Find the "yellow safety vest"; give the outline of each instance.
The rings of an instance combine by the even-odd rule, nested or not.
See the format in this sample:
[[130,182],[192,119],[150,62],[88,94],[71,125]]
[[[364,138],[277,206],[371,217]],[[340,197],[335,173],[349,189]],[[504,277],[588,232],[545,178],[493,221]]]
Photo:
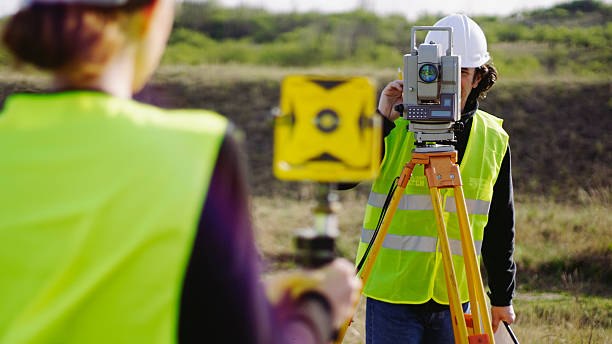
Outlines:
[[181,289],[199,219],[221,143],[226,132],[227,120],[219,115],[202,111],[168,111],[129,100],[119,99],[102,93],[77,91],[42,95],[16,95],[9,97],[0,116],[0,297],[0,344],[41,343],[176,343]]
[[[432,299],[441,304],[449,304],[441,253],[438,245],[437,226],[423,165],[416,165],[397,209],[364,288],[364,294],[369,297],[391,303],[420,304]],[[502,120],[479,109],[473,116],[470,136],[460,167],[464,194],[477,253],[479,255],[494,185],[508,144],[508,135],[502,127]],[[396,127],[385,139],[385,155],[380,172],[371,189],[365,213],[361,238],[358,248],[356,262],[360,261],[372,237],[380,216],[383,205],[394,179],[399,176],[406,163],[410,161],[414,143],[413,133],[406,130],[409,122],[401,118],[395,121]],[[461,300],[465,302],[469,300],[453,189],[441,189],[444,210],[443,214],[451,247],[452,257],[456,272]]]

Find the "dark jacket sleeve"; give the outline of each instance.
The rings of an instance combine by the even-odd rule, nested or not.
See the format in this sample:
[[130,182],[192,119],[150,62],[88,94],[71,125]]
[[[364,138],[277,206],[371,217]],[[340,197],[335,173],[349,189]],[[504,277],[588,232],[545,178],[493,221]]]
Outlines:
[[221,147],[199,222],[199,226],[184,281],[179,320],[179,339],[180,343],[213,342],[242,343],[250,342],[257,343],[266,336],[264,324],[269,323],[270,315],[263,292],[259,284],[259,257],[254,244],[254,237],[249,210],[248,191],[238,145],[231,135],[226,135]]
[[268,302],[261,279],[261,258],[256,247],[250,210],[249,191],[244,164],[245,158],[239,144],[232,135],[227,134],[222,144],[201,215],[197,232],[185,277],[181,298],[178,335],[180,343],[280,343],[293,333],[302,333],[302,339],[294,343],[309,343],[307,334],[314,338],[318,335],[316,325],[311,318],[317,316],[325,319],[330,317],[329,312],[316,312],[317,308],[305,313],[303,304],[285,304],[283,310],[273,306]]
[[501,169],[495,184],[489,214],[488,222],[484,230],[484,236],[482,248],[483,263],[486,269],[489,288],[491,304],[495,306],[507,306],[511,304],[515,289],[516,265],[514,261],[515,227],[515,220],[512,177],[511,170],[511,159],[510,146],[507,151],[502,162]]

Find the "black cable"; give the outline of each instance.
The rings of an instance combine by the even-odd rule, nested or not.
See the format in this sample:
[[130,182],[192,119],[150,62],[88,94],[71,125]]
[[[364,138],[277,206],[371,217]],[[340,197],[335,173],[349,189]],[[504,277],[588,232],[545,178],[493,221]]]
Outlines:
[[519,344],[518,340],[515,335],[510,326],[506,321],[503,321],[504,324],[510,336],[513,341],[514,344]]
[[400,177],[396,177],[393,182],[386,197],[385,202],[381,210],[381,214],[378,221],[377,225],[372,238],[369,243],[360,261],[357,265],[356,271],[357,275],[361,269],[378,234],[379,230],[381,226],[387,210],[393,195],[397,187],[397,183]]

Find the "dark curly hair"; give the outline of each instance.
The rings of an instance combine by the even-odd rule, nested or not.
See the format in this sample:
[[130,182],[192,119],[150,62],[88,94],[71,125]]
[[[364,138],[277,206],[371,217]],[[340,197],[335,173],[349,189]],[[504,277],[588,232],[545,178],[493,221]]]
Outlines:
[[465,108],[472,108],[478,100],[483,100],[487,97],[487,93],[493,86],[498,78],[498,73],[497,69],[493,66],[492,61],[486,64],[475,69],[474,78],[476,78],[480,76],[481,80],[476,88],[472,89],[472,90],[468,96],[466,103]]

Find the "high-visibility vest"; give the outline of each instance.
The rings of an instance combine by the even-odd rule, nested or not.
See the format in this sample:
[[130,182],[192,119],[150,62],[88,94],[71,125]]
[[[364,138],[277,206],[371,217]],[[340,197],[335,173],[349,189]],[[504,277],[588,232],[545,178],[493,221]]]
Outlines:
[[[432,299],[441,304],[449,304],[441,252],[439,246],[436,221],[428,185],[424,172],[424,165],[416,165],[384,239],[382,246],[375,259],[373,267],[364,287],[364,294],[369,297],[391,303],[420,304]],[[473,116],[469,140],[459,168],[476,252],[479,256],[493,190],[508,143],[508,134],[502,129],[502,120],[479,109]],[[356,261],[361,261],[379,220],[382,208],[394,179],[400,175],[405,164],[409,162],[414,145],[414,134],[407,130],[408,121],[401,118],[395,121],[396,127],[385,139],[385,154],[379,175],[373,183],[366,208],[360,242],[358,246]],[[465,302],[469,300],[453,188],[439,189],[442,196],[443,215],[451,248],[461,301]]]
[[176,343],[182,284],[209,184],[228,123],[225,118],[212,112],[196,111],[169,111],[96,92],[65,92],[45,95],[15,95],[8,98],[0,119],[0,343],[14,344],[29,343]]

